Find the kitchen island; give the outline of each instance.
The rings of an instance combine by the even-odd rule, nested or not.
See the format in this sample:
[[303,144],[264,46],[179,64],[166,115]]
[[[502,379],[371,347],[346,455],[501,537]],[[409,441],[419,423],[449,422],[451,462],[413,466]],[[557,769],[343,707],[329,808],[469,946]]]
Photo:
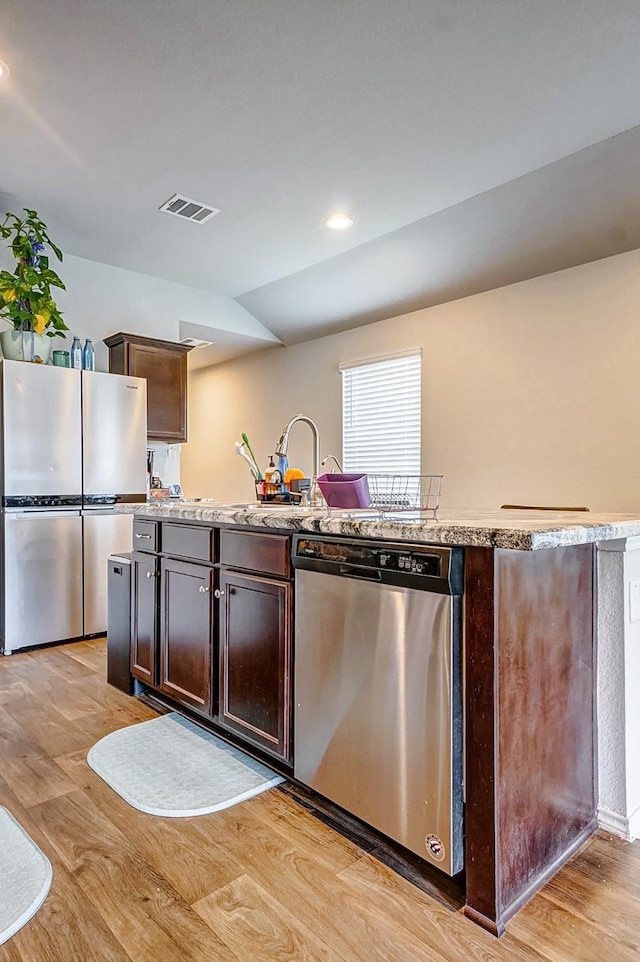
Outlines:
[[[174,623],[176,636],[192,638],[188,666],[198,665],[208,678],[219,675],[220,708],[214,690],[190,692],[185,677],[160,679],[160,691],[210,717],[228,733],[243,734],[287,765],[291,762],[290,718],[292,574],[286,550],[291,532],[318,533],[408,543],[464,546],[465,814],[465,914],[499,936],[509,918],[577,849],[596,828],[596,709],[595,702],[594,547],[597,542],[640,535],[640,519],[630,516],[540,512],[440,512],[437,521],[413,516],[379,519],[369,513],[230,506],[187,501],[133,506],[139,538],[148,541],[139,556],[141,578],[134,577],[137,610],[158,611],[159,597],[148,594],[159,574],[163,586],[163,615],[154,614],[146,641],[152,670],[154,637],[160,619],[160,662]],[[272,633],[275,731],[261,733],[255,721],[223,714],[225,659],[232,647],[226,598],[229,586],[252,605],[256,596],[264,600],[246,615],[254,621],[273,611],[278,631]],[[214,584],[216,598],[194,625],[182,587],[188,578],[199,578],[197,590],[207,596]],[[175,601],[173,615],[168,616],[171,592]],[[245,677],[242,684],[255,685],[255,677]],[[255,551],[247,551],[253,536]]]

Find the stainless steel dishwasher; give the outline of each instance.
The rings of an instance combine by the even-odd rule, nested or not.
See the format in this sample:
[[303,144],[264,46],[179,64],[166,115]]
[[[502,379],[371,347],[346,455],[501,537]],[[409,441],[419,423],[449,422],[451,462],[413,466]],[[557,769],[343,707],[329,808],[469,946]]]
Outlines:
[[464,549],[297,535],[294,540],[295,594],[295,751],[294,774],[297,779],[452,876],[463,868],[463,760],[461,615]]

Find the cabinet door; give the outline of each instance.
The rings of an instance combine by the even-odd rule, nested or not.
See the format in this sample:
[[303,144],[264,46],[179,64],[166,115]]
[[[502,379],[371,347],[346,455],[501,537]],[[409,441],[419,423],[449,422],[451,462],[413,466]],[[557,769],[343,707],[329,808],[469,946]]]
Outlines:
[[132,621],[131,644],[131,674],[151,687],[157,684],[157,643],[158,583],[159,561],[155,555],[134,552],[132,556]]
[[148,346],[131,343],[128,347],[128,372],[131,376],[147,378],[147,432],[149,439],[171,443],[186,441],[187,365],[186,353],[180,352],[172,352],[160,347]]
[[213,570],[205,566],[162,558],[161,566],[160,690],[176,700],[209,713],[211,709],[211,674],[212,610],[211,593]]
[[220,574],[220,661],[219,724],[285,759],[290,757],[291,699],[291,584],[230,572],[223,569]]

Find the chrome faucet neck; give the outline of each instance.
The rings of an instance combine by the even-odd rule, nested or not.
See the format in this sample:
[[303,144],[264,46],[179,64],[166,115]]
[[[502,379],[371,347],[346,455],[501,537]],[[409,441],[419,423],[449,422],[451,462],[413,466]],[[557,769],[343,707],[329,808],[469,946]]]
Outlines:
[[313,436],[312,465],[312,474],[310,496],[310,504],[316,506],[321,503],[321,495],[317,486],[317,477],[319,472],[320,452],[319,431],[316,423],[310,417],[300,414],[290,419],[283,431],[275,450],[275,453],[279,456],[288,454],[288,449],[291,429],[297,422],[304,422],[310,427]]

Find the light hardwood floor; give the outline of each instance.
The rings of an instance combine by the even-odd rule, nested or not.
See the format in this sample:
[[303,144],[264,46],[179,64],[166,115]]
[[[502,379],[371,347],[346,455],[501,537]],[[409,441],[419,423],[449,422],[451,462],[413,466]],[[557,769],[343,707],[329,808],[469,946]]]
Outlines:
[[640,848],[601,832],[508,924],[506,936],[498,942],[462,916],[424,894],[318,820],[286,795],[275,789],[224,812],[191,819],[162,819],[138,813],[123,801],[87,767],[85,756],[92,744],[110,731],[154,716],[152,709],[106,685],[104,639],[0,658],[0,803],[9,809],[50,858],[55,873],[51,892],[37,916],[0,949],[0,962],[298,962],[556,962],[637,962],[640,957]]

